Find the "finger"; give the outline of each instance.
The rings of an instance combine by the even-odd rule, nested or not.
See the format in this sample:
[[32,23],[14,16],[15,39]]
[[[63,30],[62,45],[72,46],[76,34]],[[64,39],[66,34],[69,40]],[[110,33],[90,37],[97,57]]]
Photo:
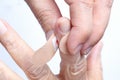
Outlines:
[[45,31],[47,38],[48,36],[47,40],[49,38],[52,33],[52,31],[51,31],[55,26],[55,24],[57,20],[61,15],[61,14],[55,2],[55,0],[26,0],[26,1],[35,15],[38,20],[42,26],[43,30]]
[[56,23],[56,26],[54,31],[58,41],[60,42],[61,38],[65,35],[67,35],[65,34],[69,32],[71,27],[70,20],[64,17],[62,17],[58,19]]
[[88,76],[89,80],[103,80],[102,77],[103,79],[102,74],[102,70],[101,57],[101,52],[103,44],[100,42],[96,44],[94,48],[93,46],[93,48],[90,52],[90,54],[87,59],[87,60],[88,70],[87,68]]
[[[49,68],[46,64],[47,63],[41,64],[43,63],[36,64],[38,63],[38,59],[35,55],[34,57],[34,52],[17,34],[8,24],[4,22],[4,23],[0,21],[0,41],[10,54],[15,61],[24,71],[30,79],[34,79],[35,80],[43,78],[49,78],[51,77],[52,79],[56,78],[52,73]],[[47,45],[46,47],[43,47],[41,53],[45,53],[46,52],[50,50],[50,51],[50,53],[52,54],[54,53],[51,53],[52,52],[55,52],[55,49],[54,51],[52,47],[52,49],[51,51],[50,48],[51,50],[51,46],[52,45],[49,46],[50,43],[51,45],[53,43],[51,41],[48,45],[48,43],[46,43]],[[42,56],[38,55],[39,59],[41,57],[43,56],[40,62],[42,62],[42,60],[43,59],[47,57],[45,57],[42,55]],[[52,46],[53,48],[54,47],[53,44]],[[46,50],[47,48],[48,50]],[[49,56],[51,57],[51,55]],[[44,60],[43,61],[44,63]]]
[[80,53],[81,48],[84,42],[86,42],[86,41],[91,33],[92,29],[92,15],[93,1],[95,0],[64,0],[69,4],[70,8],[70,15],[71,19],[72,27],[68,40],[67,45],[70,52],[70,53],[74,54],[76,53]]
[[2,62],[0,60],[0,80],[24,80],[14,72],[7,66]]
[[55,54],[58,48],[58,45],[57,40],[54,34],[53,34],[47,42],[43,47],[37,50],[33,57],[34,65],[43,65],[47,63],[49,61],[50,61]]
[[23,41],[20,37],[10,26],[11,25],[8,25],[5,21],[1,21],[0,19],[0,41],[2,44],[7,50],[12,57],[19,66],[24,70],[29,66],[30,66],[30,60],[32,56],[34,53],[34,51]]
[[114,0],[95,0],[95,2],[93,10],[93,31],[90,37],[86,43],[85,43],[82,51],[84,52],[82,53],[88,53],[88,52],[90,49],[92,47],[101,39],[104,33],[108,23],[110,15],[112,5],[113,1]]
[[37,80],[41,79],[44,80],[42,79],[46,80],[50,79],[51,80],[57,80],[57,77],[54,75],[53,74],[46,63],[51,60],[57,50],[58,46],[57,42],[56,44],[56,39],[54,34],[53,34],[44,46],[38,50],[36,52],[33,56],[32,59],[33,65],[30,66],[27,70],[27,74],[30,78],[32,80]]

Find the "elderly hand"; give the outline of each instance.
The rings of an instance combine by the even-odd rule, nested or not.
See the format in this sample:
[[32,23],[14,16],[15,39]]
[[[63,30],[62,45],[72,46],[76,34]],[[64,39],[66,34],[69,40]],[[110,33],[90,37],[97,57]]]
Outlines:
[[[71,54],[75,54],[79,52],[82,52],[82,54],[87,54],[98,41],[99,43],[99,41],[103,35],[107,26],[109,19],[111,8],[113,1],[114,0],[65,0],[65,2],[69,5],[70,9],[70,15],[71,25],[71,30],[67,40],[67,44],[68,50]],[[56,26],[56,22],[62,15],[59,9],[58,8],[57,3],[56,5],[55,0],[26,0],[26,1],[35,15],[38,20],[42,26],[42,27],[46,34],[47,38],[51,35],[53,31]],[[65,25],[64,27],[66,27]]]
[[[44,46],[37,51],[36,52],[31,49],[20,37],[5,21],[0,21],[0,41],[15,61],[25,73],[30,80],[102,80],[102,75],[101,58],[100,56],[102,45],[100,41],[90,52],[90,54],[86,59],[85,57],[80,55],[79,53],[74,55],[74,56],[69,53],[67,48],[66,41],[69,33],[69,27],[70,27],[68,23],[68,27],[66,30],[67,33],[68,31],[68,34],[64,34],[60,33],[61,37],[59,37],[59,45],[62,62],[61,60],[61,67],[60,74],[57,75],[57,76],[53,74],[46,63],[51,59],[56,51],[57,47],[56,45],[55,47],[56,40],[54,39],[54,35],[52,35]],[[5,63],[0,62],[0,80],[23,80],[23,79],[10,69],[4,64]],[[64,19],[67,21],[69,20]]]
[[[103,80],[102,73],[101,57],[101,55],[102,43],[100,42],[96,44],[98,45],[95,45],[89,53],[89,55],[81,55],[79,52],[74,55],[71,55],[68,50],[67,45],[67,41],[70,31],[70,25],[71,27],[69,19],[65,18],[61,18],[59,19],[58,20],[56,24],[55,33],[60,35],[56,35],[57,39],[58,38],[59,43],[60,57],[61,55],[60,74],[58,75],[60,79],[61,80]],[[62,30],[59,29],[62,28]],[[65,26],[67,27],[64,27]]]
[[[20,67],[25,73],[28,77],[31,80],[55,80],[57,79],[52,73],[46,63],[52,58],[55,53],[57,49],[53,44],[55,43],[54,40],[55,42],[54,37],[54,35],[50,37],[50,38],[47,42],[43,47],[36,51],[32,51],[34,50],[30,48],[20,37],[5,21],[1,21],[0,19],[0,41],[4,47],[5,47],[8,52],[12,57],[14,60]],[[2,63],[0,61],[0,80],[24,80],[21,78],[12,71],[6,66]]]

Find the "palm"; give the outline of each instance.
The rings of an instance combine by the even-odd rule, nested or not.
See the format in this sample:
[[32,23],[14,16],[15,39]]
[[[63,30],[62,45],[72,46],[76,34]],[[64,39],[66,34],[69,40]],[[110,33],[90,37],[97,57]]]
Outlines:
[[[96,48],[100,48],[101,44],[99,43],[97,47],[96,45],[92,51],[91,51],[89,56],[87,57],[86,58],[83,54],[82,57],[79,53],[75,55],[70,55],[66,47],[66,43],[68,35],[66,35],[61,39],[60,43],[61,42],[59,47],[60,49],[61,61],[61,68],[60,75],[58,76],[62,77],[62,80],[102,80],[101,63],[100,65],[101,61],[100,63],[100,57],[98,60],[94,61],[93,62],[94,58],[94,55],[97,54],[98,54],[99,57],[101,55],[97,53],[100,53],[100,49],[96,50],[94,49]],[[93,63],[94,62],[96,63]]]
[[[101,44],[99,43],[95,46],[88,57],[88,58],[81,57],[80,54],[75,54],[77,55],[71,56],[67,51],[67,47],[62,45],[66,45],[66,43],[67,35],[62,38],[59,46],[61,58],[62,59],[61,64],[61,70],[59,75],[57,76],[54,75],[46,64],[53,56],[56,51],[56,50],[53,45],[53,41],[54,35],[50,37],[50,38],[46,44],[36,52],[31,49],[20,37],[7,23],[3,21],[5,23],[3,24],[1,22],[1,26],[0,31],[3,30],[1,34],[0,35],[0,41],[12,57],[15,61],[23,70],[27,76],[29,80],[59,80],[57,79],[64,80],[102,80],[102,75],[101,71],[100,58]],[[1,62],[0,61],[1,66],[1,70],[0,68],[2,74],[0,74],[0,80],[23,80],[23,79],[11,70],[4,64]],[[7,26],[7,30],[4,25],[5,24]]]

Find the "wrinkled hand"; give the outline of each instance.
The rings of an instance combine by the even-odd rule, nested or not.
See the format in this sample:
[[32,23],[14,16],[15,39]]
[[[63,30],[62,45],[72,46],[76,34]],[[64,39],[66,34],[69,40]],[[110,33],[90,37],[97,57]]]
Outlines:
[[[34,50],[30,48],[20,37],[5,21],[0,21],[0,41],[14,60],[20,67],[25,73],[28,77],[28,79],[33,80],[54,80],[58,79],[54,76],[49,68],[46,63],[52,58],[55,53],[57,48],[55,49],[53,45],[53,43],[54,35],[50,37],[50,38],[47,42],[43,47],[36,51],[32,51]],[[17,74],[12,71],[6,66],[2,63],[0,61],[0,80],[24,80],[17,75]]]
[[[98,41],[99,43],[99,39],[100,40],[104,33],[108,23],[111,10],[111,5],[112,7],[113,0],[63,0],[69,5],[70,9],[70,12],[71,28],[70,34],[69,34],[67,42],[68,51],[72,54],[75,54],[81,51],[83,55],[84,54],[87,54]],[[42,26],[42,27],[46,34],[47,38],[51,35],[54,31],[53,31],[56,26],[56,22],[62,15],[56,3],[55,4],[55,0],[26,0],[26,1],[35,15],[38,20]],[[65,25],[64,27],[66,27]]]
[[[58,37],[59,45],[61,59],[60,70],[61,68],[59,76],[61,80],[103,80],[102,73],[101,58],[101,54],[102,44],[101,42],[97,43],[97,45],[93,47],[94,48],[90,51],[88,56],[84,55],[82,55],[78,52],[77,54],[73,55],[70,54],[67,47],[67,41],[70,31],[70,25],[71,27],[69,19],[65,18],[61,18],[57,21],[56,25],[57,24],[55,29],[55,33],[60,35],[56,35],[57,39]],[[59,29],[62,28],[62,30]],[[65,26],[67,27],[64,27]]]
[[[80,55],[81,54],[72,55],[67,51],[66,42],[68,35],[69,34],[61,34],[61,37],[59,43],[60,52],[62,61],[61,62],[61,67],[60,74],[56,76],[53,74],[46,63],[51,59],[56,51],[56,48],[54,44],[53,46],[54,40],[54,35],[51,36],[46,44],[36,52],[31,49],[20,37],[5,21],[0,21],[0,41],[15,61],[25,73],[30,80],[102,80],[102,75],[101,62],[100,53],[102,45],[103,44],[99,43],[91,50],[90,54],[86,59],[85,57]],[[5,63],[0,62],[0,80],[23,80],[23,79],[10,69],[4,64]],[[68,29],[67,31],[69,31]],[[69,28],[69,25],[68,26]]]

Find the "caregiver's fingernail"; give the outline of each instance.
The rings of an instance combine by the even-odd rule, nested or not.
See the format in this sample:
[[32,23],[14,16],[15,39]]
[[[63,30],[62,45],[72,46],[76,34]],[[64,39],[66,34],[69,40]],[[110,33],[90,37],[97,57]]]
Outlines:
[[53,48],[54,46],[55,52],[58,48],[58,41],[55,36],[52,40]]
[[1,20],[0,22],[0,35],[5,33],[7,30],[7,29],[3,23],[2,22]]
[[83,53],[83,55],[86,55],[91,51],[92,47],[90,47],[86,49]]
[[75,51],[72,51],[73,56],[74,55],[80,53],[80,51],[83,45],[81,45],[77,46],[74,50]]
[[60,31],[64,33],[70,32],[68,31],[70,30],[68,26],[63,25],[61,26],[60,27]]

